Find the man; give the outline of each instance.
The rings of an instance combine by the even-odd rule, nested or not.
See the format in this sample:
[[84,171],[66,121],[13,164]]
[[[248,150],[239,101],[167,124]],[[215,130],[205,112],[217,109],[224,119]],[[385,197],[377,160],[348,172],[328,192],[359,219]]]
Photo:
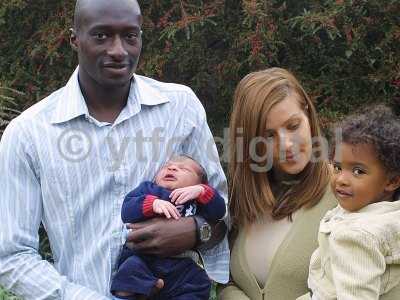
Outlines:
[[[0,284],[26,299],[110,299],[109,286],[121,247],[126,237],[120,217],[120,209],[125,194],[143,180],[150,180],[172,152],[190,155],[206,168],[210,184],[216,188],[226,197],[226,182],[207,123],[204,110],[194,93],[185,86],[163,83],[134,74],[141,50],[141,33],[142,17],[137,0],[78,0],[75,11],[74,28],[71,35],[71,46],[78,52],[79,66],[65,86],[21,114],[7,128],[0,143],[0,184],[3,188],[0,204],[0,217],[2,224],[0,231]],[[199,245],[205,249],[218,239],[216,226],[209,226],[204,220],[191,217],[177,221],[158,219],[131,225],[127,238],[132,248],[143,253],[167,256],[175,255]],[[225,239],[210,250],[200,250],[205,268],[212,279],[224,283],[228,280],[229,253]],[[38,231],[41,221],[47,231],[54,258],[54,265],[43,260],[38,253]],[[162,280],[156,286],[162,288]],[[214,233],[210,240],[210,230]]]

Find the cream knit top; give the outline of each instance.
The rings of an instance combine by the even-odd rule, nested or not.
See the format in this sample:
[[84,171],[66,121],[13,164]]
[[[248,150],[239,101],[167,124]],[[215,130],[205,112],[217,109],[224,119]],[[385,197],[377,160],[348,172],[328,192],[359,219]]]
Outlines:
[[271,216],[267,216],[262,220],[249,226],[246,236],[245,249],[245,254],[248,265],[251,272],[254,276],[260,288],[263,288],[267,280],[269,268],[277,250],[289,231],[293,223],[286,218],[281,220],[273,220]]
[[[267,280],[270,267],[277,250],[287,235],[293,223],[296,213],[292,214],[292,215],[292,222],[287,218],[279,220],[274,220],[271,215],[264,216],[263,219],[252,224],[247,228],[245,242],[245,256],[250,270],[262,290]],[[292,179],[288,178],[290,180],[280,180],[279,184],[273,185],[273,192],[276,198],[278,199],[286,193],[293,186],[299,183],[299,180],[295,179],[291,175]]]
[[313,292],[313,299],[322,299],[326,300],[335,299],[343,300],[352,299],[360,299],[367,300],[380,298],[379,296],[386,293],[400,283],[400,201],[393,202],[380,202],[371,204],[356,212],[347,212],[339,206],[328,212],[321,221],[318,235],[319,247],[313,254],[311,258],[309,279],[308,280],[309,286]]

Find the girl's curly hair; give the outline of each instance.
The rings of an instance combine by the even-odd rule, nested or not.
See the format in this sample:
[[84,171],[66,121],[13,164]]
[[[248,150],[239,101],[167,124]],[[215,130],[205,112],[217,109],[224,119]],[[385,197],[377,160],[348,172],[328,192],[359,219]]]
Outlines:
[[389,107],[382,105],[376,105],[365,109],[362,113],[348,116],[343,121],[339,123],[338,127],[341,128],[341,136],[342,142],[350,144],[365,144],[372,145],[376,153],[378,159],[382,164],[386,171],[392,176],[396,176],[400,175],[400,153],[399,149],[400,137],[400,120]]

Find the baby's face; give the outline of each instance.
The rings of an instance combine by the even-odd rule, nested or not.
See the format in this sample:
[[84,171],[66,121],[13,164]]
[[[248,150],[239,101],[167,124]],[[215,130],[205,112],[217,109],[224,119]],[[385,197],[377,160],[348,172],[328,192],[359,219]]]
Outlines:
[[348,211],[356,211],[372,203],[383,201],[388,199],[387,187],[390,181],[381,162],[378,159],[373,147],[371,145],[363,144],[353,145],[346,143],[342,143],[336,152],[333,164],[334,168],[334,172],[331,183],[333,191],[340,205]]
[[160,169],[156,176],[155,181],[159,186],[172,190],[179,188],[195,185],[201,183],[201,168],[198,163],[191,159],[186,157],[179,157],[170,160]]

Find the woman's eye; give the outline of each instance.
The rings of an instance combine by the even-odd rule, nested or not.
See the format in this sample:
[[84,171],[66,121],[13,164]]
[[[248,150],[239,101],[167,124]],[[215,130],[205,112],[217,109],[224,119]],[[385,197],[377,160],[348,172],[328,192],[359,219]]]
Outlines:
[[289,124],[287,128],[287,129],[292,131],[298,129],[300,127],[300,123],[296,123],[292,124]]
[[276,134],[272,131],[268,130],[265,134],[265,136],[268,140],[268,138],[273,138],[275,135]]

